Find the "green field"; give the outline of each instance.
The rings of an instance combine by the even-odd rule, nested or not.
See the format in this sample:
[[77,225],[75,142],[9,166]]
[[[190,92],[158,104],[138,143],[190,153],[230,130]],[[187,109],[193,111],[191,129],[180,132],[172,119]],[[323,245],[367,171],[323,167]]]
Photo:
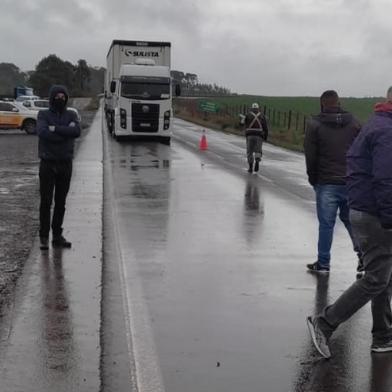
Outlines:
[[[242,134],[242,128],[239,124],[239,113],[245,113],[253,102],[258,102],[261,109],[265,111],[269,127],[269,141],[274,144],[298,151],[302,151],[306,123],[310,116],[320,112],[319,97],[274,97],[243,95],[229,97],[214,97],[190,99],[182,98],[174,100],[175,113],[178,117],[195,122],[203,126],[210,127],[215,129],[238,134]],[[342,108],[349,111],[363,124],[373,112],[374,103],[384,100],[380,98],[341,98],[341,104]],[[206,113],[203,108],[216,106],[220,109],[215,113]]]
[[[248,107],[254,102],[258,102],[262,108],[265,104],[266,106],[283,112],[287,112],[290,110],[306,115],[317,114],[320,110],[319,97],[273,97],[261,96],[239,95],[239,96],[219,98],[206,98],[206,100],[211,101],[218,102],[222,104],[231,106],[240,105],[247,105]],[[341,104],[344,109],[351,112],[362,122],[366,121],[372,112],[375,103],[381,101],[383,98],[341,98]]]

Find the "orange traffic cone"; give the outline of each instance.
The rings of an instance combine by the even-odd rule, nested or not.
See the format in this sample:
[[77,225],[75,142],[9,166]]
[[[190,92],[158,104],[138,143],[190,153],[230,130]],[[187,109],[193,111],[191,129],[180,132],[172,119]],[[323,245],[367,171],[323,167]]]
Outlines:
[[208,146],[207,140],[204,128],[203,130],[203,132],[199,145],[199,149],[202,150],[207,150]]

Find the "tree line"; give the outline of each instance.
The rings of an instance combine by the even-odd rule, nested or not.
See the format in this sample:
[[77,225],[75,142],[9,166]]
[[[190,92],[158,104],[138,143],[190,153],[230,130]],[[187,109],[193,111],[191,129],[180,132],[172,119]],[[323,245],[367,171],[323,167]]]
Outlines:
[[[21,71],[15,64],[9,63],[0,63],[0,97],[13,97],[15,87],[20,86],[25,86],[33,88],[35,94],[43,97],[47,96],[50,86],[54,84],[62,84],[67,87],[71,96],[93,96],[103,92],[105,68],[92,66],[83,59],[78,60],[76,64],[63,60],[54,54],[50,54],[39,61],[34,70],[25,72]],[[183,96],[222,96],[233,95],[230,89],[220,86],[216,84],[200,83],[197,74],[174,70],[170,72],[174,83],[180,84]]]
[[220,86],[216,84],[201,83],[199,82],[197,74],[191,73],[186,73],[181,71],[175,70],[171,70],[171,76],[174,82],[180,84],[182,92],[181,96],[222,96],[233,95],[230,89]]
[[78,60],[76,64],[63,60],[54,54],[49,55],[40,60],[34,70],[25,72],[21,71],[15,64],[9,63],[0,63],[0,96],[13,97],[14,92],[14,88],[21,85],[33,88],[35,94],[43,97],[47,96],[50,86],[54,84],[61,84],[66,86],[71,96],[93,96],[103,92],[105,67],[95,67],[87,64],[86,60],[82,59]]

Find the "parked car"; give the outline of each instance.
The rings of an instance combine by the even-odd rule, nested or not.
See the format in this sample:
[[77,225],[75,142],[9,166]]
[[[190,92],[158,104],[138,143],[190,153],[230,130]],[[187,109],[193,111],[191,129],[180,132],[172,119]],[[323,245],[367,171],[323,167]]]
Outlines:
[[[49,108],[49,100],[45,99],[35,99],[33,100],[27,100],[23,101],[22,105],[31,110],[37,111]],[[74,111],[76,114],[79,122],[81,122],[81,117],[77,109],[72,107],[67,107],[67,109]]]
[[27,100],[38,100],[39,98],[38,96],[34,95],[20,95],[14,100],[18,102],[23,102]]
[[38,112],[29,110],[22,105],[18,102],[0,101],[0,129],[17,129],[24,130],[28,134],[32,134],[36,133],[36,128],[37,116]]

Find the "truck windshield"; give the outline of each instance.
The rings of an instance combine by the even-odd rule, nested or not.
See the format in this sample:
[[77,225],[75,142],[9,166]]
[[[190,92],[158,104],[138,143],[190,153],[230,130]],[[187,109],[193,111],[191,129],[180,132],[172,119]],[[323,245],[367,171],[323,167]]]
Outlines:
[[155,100],[170,99],[170,78],[154,77],[122,77],[121,80],[121,96],[127,98],[131,98],[149,100]]

